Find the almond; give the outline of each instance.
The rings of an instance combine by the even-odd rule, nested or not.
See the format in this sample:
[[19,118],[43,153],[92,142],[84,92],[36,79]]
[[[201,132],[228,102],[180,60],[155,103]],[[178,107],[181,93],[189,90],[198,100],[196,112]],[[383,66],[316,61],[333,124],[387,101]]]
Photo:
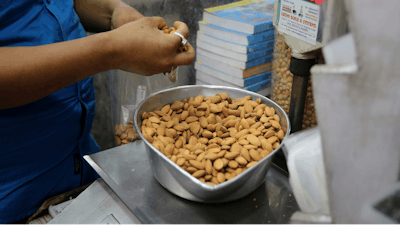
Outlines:
[[146,140],[150,142],[151,143],[153,143],[154,139],[149,135],[146,133],[142,133],[142,134]]
[[201,95],[200,95],[196,97],[195,96],[194,102],[196,102],[200,103],[204,101],[205,96]]
[[249,129],[250,127],[246,119],[242,118],[240,122],[240,123],[243,127],[245,129]]
[[243,157],[249,162],[251,161],[251,157],[248,150],[246,148],[242,148],[241,152],[240,153],[241,156]]
[[206,128],[208,126],[208,122],[206,118],[204,117],[200,117],[199,121],[200,119],[200,124],[202,128]]
[[148,120],[153,123],[160,123],[161,122],[159,118],[153,116],[148,119]]
[[235,171],[236,175],[238,175],[244,171],[243,168],[237,168]]
[[205,170],[199,170],[195,172],[191,175],[194,176],[192,177],[199,178],[205,175]]
[[217,170],[221,170],[223,167],[223,162],[221,158],[219,158],[215,160],[213,164],[215,169]]
[[219,182],[216,176],[217,176],[217,172],[213,178],[212,176],[211,182],[214,186],[215,185],[219,184]]
[[196,160],[189,160],[189,163],[194,167],[200,170],[204,170],[205,169],[205,165],[202,163]]
[[270,151],[264,150],[262,152],[261,150],[260,156],[263,158],[269,155]]
[[233,144],[231,148],[231,152],[236,152],[240,153],[242,148],[239,144],[235,143],[236,144]]
[[170,144],[166,145],[166,146],[164,150],[165,155],[172,155],[173,152],[175,147],[173,144]]
[[235,151],[233,152],[227,152],[224,157],[225,157],[225,158],[230,160],[235,158],[240,155],[240,152]]
[[276,129],[281,129],[281,127],[279,123],[279,122],[272,120],[270,120],[270,122],[273,128],[274,127]]
[[245,105],[244,103],[244,108],[246,113],[250,113],[253,112],[253,108],[249,102],[248,101]]
[[238,141],[239,144],[242,145],[247,145],[250,143],[245,139],[243,140]]
[[210,104],[210,112],[213,113],[218,113],[222,111],[222,109],[221,109],[215,104]]
[[261,146],[261,142],[260,141],[255,135],[251,134],[250,133],[247,137],[247,139],[249,142],[249,143],[258,147],[259,146]]
[[280,129],[276,134],[276,135],[281,141],[283,139],[284,135],[284,133],[282,129]]
[[206,173],[211,175],[213,170],[212,164],[211,160],[207,159],[205,165],[205,167]]
[[207,150],[208,153],[218,153],[222,150],[218,147],[216,148],[212,148]]
[[228,165],[229,161],[229,160],[225,158],[221,158],[223,163],[223,167],[226,167]]
[[188,143],[189,145],[193,145],[192,149],[193,148],[195,147],[193,146],[197,144],[197,138],[193,136],[192,135],[189,139]]
[[272,116],[276,113],[275,112],[274,108],[270,107],[266,107],[265,110],[265,114],[268,116]]
[[207,104],[203,102],[202,104],[201,102],[201,105],[197,107],[197,110],[203,111],[207,111],[208,109],[208,105]]
[[222,100],[226,100],[228,97],[228,95],[224,92],[220,94],[220,95],[222,99]]
[[215,153],[209,153],[205,155],[204,158],[206,159],[210,159],[212,161],[217,160],[215,159],[219,158],[217,154]]
[[177,165],[181,166],[184,165],[185,161],[186,161],[185,158],[179,158],[178,160],[177,158],[177,163],[176,161]]
[[234,160],[230,160],[228,164],[229,167],[235,169],[239,166],[238,162]]
[[220,137],[222,138],[226,138],[231,136],[229,132],[225,132],[227,133],[223,133]]
[[222,145],[231,145],[236,142],[236,138],[231,137],[231,138],[224,139],[226,140],[222,142]]
[[272,152],[273,148],[271,143],[266,139],[262,139],[264,140],[260,140],[261,144],[263,149],[268,151],[271,152]]
[[117,135],[116,137],[116,142],[117,146],[121,145],[121,140]]
[[268,123],[269,121],[268,117],[264,117],[266,116],[263,117],[263,116],[260,118],[260,122],[264,123]]
[[[262,159],[258,152],[259,151],[257,151],[253,149],[252,148],[249,152],[251,157],[254,161],[258,161]],[[250,161],[249,159],[248,161]]]
[[194,114],[196,115],[194,116],[201,117],[205,115],[205,111],[198,111]]
[[232,127],[236,125],[237,120],[232,119],[232,120],[227,121],[224,125],[226,128]]
[[161,111],[155,111],[155,112],[158,116],[162,117],[166,115],[167,114]]
[[220,171],[217,175],[217,179],[219,183],[221,183],[225,182],[226,178],[225,180],[225,175],[222,173]]
[[257,146],[253,145],[245,145],[242,147],[249,150],[250,149],[257,149]]
[[188,118],[189,114],[189,112],[185,110],[185,111],[182,112],[180,116],[180,120],[183,121],[187,120],[185,119]]
[[258,161],[254,161],[249,163],[246,165],[246,168],[248,168],[255,165]]
[[204,131],[202,135],[203,137],[208,138],[212,138],[213,136],[213,135],[210,131],[206,130],[208,131]]
[[198,134],[198,133],[200,130],[200,123],[196,122],[197,123],[193,123],[189,125],[191,127],[189,128],[192,133],[194,134]]
[[196,155],[184,154],[183,155],[183,156],[187,161],[192,160],[196,160],[197,158],[197,156]]
[[202,103],[196,102],[191,102],[193,103],[189,103],[189,105],[194,107],[195,108],[199,107],[201,104]]
[[166,128],[165,124],[161,124],[157,129],[157,135],[160,136],[165,136],[165,132]]
[[235,158],[235,161],[239,163],[241,165],[246,165],[248,163],[244,157],[240,156],[239,156]]
[[217,120],[216,122],[215,115],[214,114],[210,114],[207,118],[208,125],[209,124],[216,124]]
[[199,138],[198,141],[198,143],[205,144],[207,144],[209,140],[206,138]]
[[273,136],[267,139],[272,145],[279,140],[278,139],[276,136]]
[[186,121],[187,123],[191,123],[199,120],[199,118],[195,116],[191,116],[187,117]]
[[227,117],[229,116],[229,112],[228,114],[229,110],[229,109],[225,107],[222,107],[222,110],[221,110],[224,116]]
[[264,135],[265,138],[269,138],[275,135],[275,132],[271,130],[269,131],[267,131]]
[[[148,115],[147,112],[143,112],[142,117],[143,121],[145,119],[148,119]],[[116,128],[116,130],[117,130],[117,129]]]
[[180,139],[178,139],[175,143],[175,147],[178,148],[182,148],[183,144],[182,140]]
[[175,164],[177,162],[177,158],[176,155],[172,155],[171,159]]
[[232,137],[236,137],[236,134],[239,132],[234,128],[230,128],[230,136]]
[[238,139],[244,136],[245,135],[249,134],[249,130],[247,129],[245,129],[237,133],[234,137],[237,139]]
[[170,108],[175,111],[182,109],[184,107],[184,103],[183,102],[175,101],[171,106]]
[[189,125],[185,124],[181,124],[183,123],[179,124],[178,124],[173,127],[175,130],[180,131],[184,131],[188,129],[189,129]]

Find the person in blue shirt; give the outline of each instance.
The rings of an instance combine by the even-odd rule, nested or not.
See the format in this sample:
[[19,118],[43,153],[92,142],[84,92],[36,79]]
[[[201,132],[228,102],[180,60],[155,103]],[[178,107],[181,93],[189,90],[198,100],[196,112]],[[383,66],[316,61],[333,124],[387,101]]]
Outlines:
[[[145,17],[131,7],[119,0],[1,0],[0,6],[0,223],[9,223],[22,222],[36,211],[46,199],[89,183],[95,180],[98,176],[82,158],[83,155],[95,153],[100,150],[90,133],[94,114],[95,96],[92,75],[111,69],[122,69],[144,75],[151,75],[170,71],[180,65],[190,65],[194,59],[194,49],[188,44],[188,52],[176,53],[183,39],[176,35],[166,35],[160,29],[167,24],[161,17]],[[189,31],[186,24],[178,21],[174,23],[177,32],[188,38]],[[85,37],[85,29],[96,34]]]

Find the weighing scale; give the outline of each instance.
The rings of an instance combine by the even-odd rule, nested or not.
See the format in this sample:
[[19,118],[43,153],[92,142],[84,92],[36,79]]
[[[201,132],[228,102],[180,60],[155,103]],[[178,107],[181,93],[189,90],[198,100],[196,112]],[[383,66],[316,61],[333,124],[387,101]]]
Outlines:
[[181,198],[173,194],[160,185],[154,177],[151,170],[143,141],[137,141],[130,144],[117,147],[84,157],[87,161],[97,172],[105,182],[133,214],[139,219],[141,223],[160,223],[164,224],[171,223],[175,224],[182,223],[200,223],[204,224],[209,223],[228,223],[232,224],[239,223],[253,224],[260,223],[289,223],[292,214],[300,210],[291,190],[288,180],[288,174],[277,166],[272,165],[267,174],[266,180],[257,190],[245,197],[231,202],[218,204],[208,204],[189,201]]

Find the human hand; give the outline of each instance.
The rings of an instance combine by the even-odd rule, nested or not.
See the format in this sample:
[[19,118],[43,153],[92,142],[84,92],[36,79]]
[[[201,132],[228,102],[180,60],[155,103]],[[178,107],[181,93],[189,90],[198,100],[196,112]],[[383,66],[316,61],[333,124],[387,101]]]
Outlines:
[[[164,34],[161,30],[167,24],[161,17],[145,17],[136,21],[128,23],[114,30],[109,32],[111,36],[111,44],[116,54],[116,60],[118,60],[118,68],[127,71],[137,73],[143,75],[151,75],[165,72],[169,72],[173,69],[181,65],[191,65],[195,56],[194,48],[187,42],[187,52],[177,53],[177,51],[181,46],[181,37],[172,34],[168,35]],[[178,33],[182,34],[186,38],[188,38],[189,30],[186,24],[177,21],[173,24]]]

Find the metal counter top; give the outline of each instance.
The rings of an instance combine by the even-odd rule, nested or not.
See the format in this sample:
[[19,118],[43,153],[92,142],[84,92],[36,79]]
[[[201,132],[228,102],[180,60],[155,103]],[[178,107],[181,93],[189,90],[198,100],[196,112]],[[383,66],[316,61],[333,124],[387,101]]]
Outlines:
[[178,197],[162,187],[153,176],[148,160],[143,141],[138,141],[131,144],[114,148],[84,157],[110,187],[142,223],[175,223],[173,224],[190,223],[228,223],[232,224],[237,223],[253,224],[262,223],[289,223],[290,218],[294,212],[300,211],[289,185],[287,174],[279,168],[273,165],[267,173],[266,180],[258,189],[249,195],[241,199],[227,203],[215,204],[206,204],[189,201]]

